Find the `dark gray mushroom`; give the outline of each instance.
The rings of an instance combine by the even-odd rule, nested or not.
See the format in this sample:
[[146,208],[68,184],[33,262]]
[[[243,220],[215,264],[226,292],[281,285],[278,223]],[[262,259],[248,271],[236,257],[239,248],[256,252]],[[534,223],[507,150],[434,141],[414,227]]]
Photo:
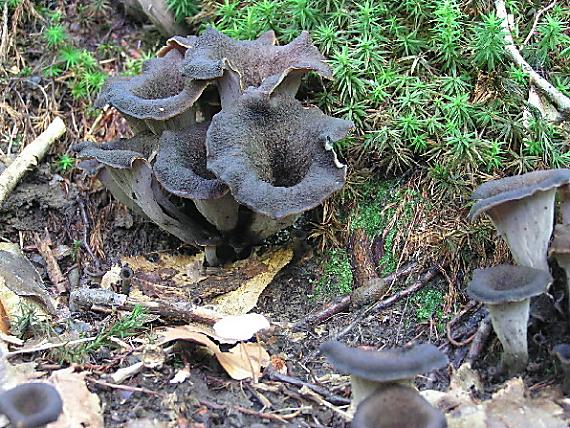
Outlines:
[[196,41],[198,37],[193,35],[187,36],[179,36],[177,35],[172,37],[167,40],[166,45],[159,49],[157,53],[157,57],[163,57],[169,52],[174,49],[178,50],[183,56],[188,49],[194,46]]
[[393,384],[375,392],[359,404],[351,424],[351,428],[398,428],[402,427],[425,428],[447,428],[447,422],[443,413],[431,405],[415,390],[405,386]]
[[202,80],[211,80],[218,79],[223,107],[236,100],[242,91],[251,86],[259,87],[264,80],[270,78],[271,84],[266,83],[265,90],[270,92],[286,79],[287,83],[281,87],[288,89],[289,95],[294,96],[301,82],[301,77],[309,71],[313,71],[327,78],[332,78],[331,68],[324,62],[324,58],[312,43],[308,32],[303,32],[289,44],[284,46],[274,46],[276,40],[273,31],[265,33],[256,40],[250,41],[237,41],[212,28],[208,28],[198,39],[193,47],[186,51],[183,69],[183,74],[191,79]]
[[485,303],[488,308],[494,330],[503,346],[503,352],[501,360],[501,370],[509,374],[515,374],[524,370],[528,362],[527,327],[529,311],[530,298],[544,293],[552,282],[552,278],[549,272],[524,266],[504,265],[498,265],[493,267],[475,270],[467,288],[467,292],[472,299]]
[[116,190],[118,199],[125,198],[130,206],[135,207],[151,220],[163,229],[179,238],[184,242],[194,245],[207,246],[215,245],[220,242],[220,238],[215,229],[208,224],[197,211],[186,214],[172,204],[164,194],[153,174],[152,168],[147,160],[153,155],[157,137],[147,132],[130,139],[121,139],[100,146],[87,142],[77,144],[74,148],[80,158],[95,159],[105,166],[106,178],[111,179],[104,183],[111,191]]
[[52,385],[45,383],[26,383],[15,387],[0,394],[0,414],[4,414],[9,420],[12,426],[19,428],[31,428],[43,426],[49,423],[54,422],[58,419],[63,409],[63,403],[59,393]]
[[548,271],[547,252],[554,221],[554,202],[557,188],[570,182],[570,169],[557,169],[546,171],[536,171],[521,175],[491,181],[479,186],[472,195],[473,199],[477,200],[469,214],[470,219],[474,219],[484,212],[490,216],[498,232],[507,242],[515,260],[518,264]]
[[405,382],[410,383],[416,375],[444,367],[448,364],[448,359],[437,347],[431,344],[421,344],[406,348],[379,350],[352,348],[337,341],[323,343],[320,349],[330,363],[338,370],[351,375],[352,397],[352,406],[354,407],[377,390],[385,387],[389,384]]
[[276,231],[277,223],[291,224],[302,213],[319,205],[329,196],[343,186],[347,167],[339,163],[332,148],[332,143],[345,137],[353,123],[327,116],[315,107],[304,108],[298,101],[289,96],[277,94],[269,95],[251,88],[237,102],[225,108],[213,118],[206,140],[208,168],[223,182],[227,184],[234,198],[257,214],[259,238],[263,239]]
[[563,390],[565,394],[570,395],[570,344],[558,344],[552,349],[559,362],[562,369],[564,375]]
[[[166,191],[183,198],[191,199],[200,213],[221,232],[229,232],[237,226],[239,205],[228,191],[228,187],[207,169],[205,140],[209,122],[193,124],[179,131],[164,131],[160,139],[160,148],[153,168],[156,178]],[[215,248],[206,247],[206,259],[210,266],[219,264]]]
[[570,321],[570,224],[556,224],[554,232],[554,238],[550,245],[549,254],[554,257],[557,263],[566,273],[566,285],[569,302],[568,303],[568,315]]
[[202,81],[187,81],[181,74],[179,69],[182,63],[183,56],[178,49],[171,49],[163,57],[151,59],[144,64],[142,74],[132,77],[113,77],[108,80],[95,102],[95,106],[101,108],[107,104],[111,105],[121,112],[129,122],[136,132],[147,128],[158,135],[165,129],[174,129],[183,127],[194,120],[195,113],[191,108],[207,86],[208,82]]

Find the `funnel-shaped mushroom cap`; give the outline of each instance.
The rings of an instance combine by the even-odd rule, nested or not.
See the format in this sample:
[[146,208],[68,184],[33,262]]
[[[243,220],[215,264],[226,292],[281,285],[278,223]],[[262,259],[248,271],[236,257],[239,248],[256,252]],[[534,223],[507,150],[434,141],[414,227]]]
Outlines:
[[551,256],[557,257],[558,256],[566,256],[570,255],[570,224],[559,224],[555,225],[554,238],[551,243],[549,251]]
[[296,100],[289,96],[275,94],[271,96],[255,90],[248,90],[237,102],[225,108],[213,118],[207,137],[208,168],[230,188],[232,194],[238,202],[247,206],[256,212],[264,214],[274,219],[301,213],[315,207],[325,200],[329,195],[343,186],[347,168],[338,162],[331,143],[344,138],[353,124],[347,121],[326,116],[316,107],[305,108]]
[[0,394],[0,414],[4,414],[9,420],[14,427],[23,427],[30,428],[43,426],[57,420],[63,409],[63,404],[60,395],[53,386],[45,383],[25,383]]
[[86,159],[94,159],[103,164],[115,168],[123,169],[130,168],[136,159],[148,159],[151,155],[158,147],[158,137],[150,132],[144,132],[131,138],[123,138],[99,145],[87,141],[74,145],[73,149],[78,155],[78,157]]
[[471,209],[469,215],[469,219],[474,219],[489,209],[506,202],[523,199],[540,191],[545,191],[557,188],[565,184],[570,183],[570,169],[557,169],[553,170],[536,171],[521,175],[504,178],[487,182],[478,187],[472,194],[472,199],[478,200]]
[[184,198],[205,200],[221,198],[227,191],[227,187],[211,172],[206,168],[206,150],[205,141],[209,123],[195,123],[184,129],[177,131],[164,131],[160,139],[160,149],[157,155],[154,170],[156,178],[167,191]]
[[334,367],[340,371],[365,379],[377,382],[392,382],[414,378],[418,374],[429,372],[446,366],[448,362],[447,356],[440,351],[437,347],[431,344],[421,344],[406,348],[383,350],[371,350],[349,347],[339,342],[331,341],[321,345],[320,350]]
[[432,406],[416,391],[408,387],[395,384],[379,390],[359,404],[351,424],[352,428],[401,428],[405,427],[422,428],[447,428],[447,423],[444,414],[439,410]]
[[476,269],[473,274],[473,278],[468,285],[467,292],[472,299],[488,304],[501,304],[511,302],[519,302],[544,293],[552,282],[552,278],[549,272],[524,266],[502,264],[492,267],[481,269]]
[[194,46],[196,41],[198,37],[191,35],[186,37],[177,35],[172,37],[168,39],[165,46],[159,49],[157,53],[157,57],[162,57],[172,50],[174,49],[178,50],[183,56],[185,54],[186,50]]
[[95,106],[100,108],[107,104],[114,106],[123,114],[138,119],[150,119],[162,121],[172,118],[189,110],[202,93],[206,86],[206,82],[186,82],[179,70],[183,57],[179,50],[173,48],[163,57],[149,60],[143,66],[142,74],[132,77],[117,77],[109,79],[95,102]]
[[251,86],[258,87],[267,78],[271,76],[284,76],[294,71],[308,72],[313,71],[327,78],[332,78],[331,68],[324,62],[324,58],[312,43],[308,32],[303,32],[289,44],[284,46],[274,46],[275,37],[273,32],[265,33],[256,40],[250,41],[237,41],[223,34],[212,28],[208,28],[198,39],[193,47],[186,52],[183,69],[183,74],[191,79],[206,80],[221,78],[226,70],[231,70],[239,73],[241,90]]
[[553,350],[556,356],[562,364],[566,366],[570,366],[570,344],[564,344],[559,344],[554,347]]

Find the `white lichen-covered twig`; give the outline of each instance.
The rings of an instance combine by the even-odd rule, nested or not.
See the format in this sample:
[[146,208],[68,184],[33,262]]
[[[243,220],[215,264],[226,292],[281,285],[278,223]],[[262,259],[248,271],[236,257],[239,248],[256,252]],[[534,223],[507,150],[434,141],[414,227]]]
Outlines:
[[495,0],[494,2],[498,19],[502,19],[502,26],[505,32],[505,49],[511,60],[522,68],[529,76],[532,83],[553,103],[564,118],[570,117],[570,98],[565,95],[555,87],[547,80],[538,74],[528,63],[523,57],[514,42],[508,22],[508,16],[504,0]]
[[51,123],[45,131],[23,149],[22,151],[6,169],[0,174],[0,205],[4,202],[9,194],[16,186],[30,166],[35,166],[43,158],[48,151],[54,141],[65,133],[66,128],[62,118],[56,117]]

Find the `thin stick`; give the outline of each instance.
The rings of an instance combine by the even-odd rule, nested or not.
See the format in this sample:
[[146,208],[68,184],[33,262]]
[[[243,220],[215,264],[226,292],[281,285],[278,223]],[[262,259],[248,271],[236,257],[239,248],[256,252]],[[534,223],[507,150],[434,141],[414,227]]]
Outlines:
[[58,293],[62,294],[66,293],[69,288],[69,283],[67,279],[63,274],[50,246],[49,233],[46,228],[46,239],[41,239],[37,233],[33,234],[36,247],[38,251],[46,263],[46,267],[49,279],[55,287]]
[[[350,307],[353,297],[351,294],[343,297],[337,301],[328,303],[320,309],[308,315],[294,324],[292,328],[294,330],[300,330],[320,324],[334,315],[343,311]],[[404,266],[400,269],[382,279],[382,280],[387,288],[403,277],[412,273],[417,266],[415,263],[411,263]],[[362,289],[358,292],[361,293]]]
[[523,42],[521,47],[525,47],[530,41],[530,40],[533,36],[535,34],[538,23],[542,15],[552,8],[556,5],[558,0],[554,0],[554,1],[545,7],[541,9],[536,13],[534,21],[532,26],[527,36]]
[[10,193],[16,186],[22,178],[29,167],[37,165],[40,160],[44,157],[55,140],[64,134],[66,130],[65,125],[61,118],[56,117],[51,123],[45,131],[23,149],[13,162],[4,170],[0,176],[0,204],[4,202]]
[[557,106],[559,111],[563,117],[570,115],[570,98],[565,95],[535,71],[522,56],[515,44],[509,27],[507,11],[504,0],[494,0],[498,18],[502,19],[502,27],[505,32],[505,49],[511,60],[522,68],[525,72],[529,74],[530,79],[538,89],[546,95],[553,104]]
[[481,353],[488,338],[492,329],[492,325],[491,320],[489,315],[487,314],[481,322],[477,331],[474,336],[467,356],[465,361],[472,365],[478,358]]
[[150,390],[146,388],[127,386],[128,385],[115,384],[102,381],[89,377],[87,377],[84,379],[92,383],[110,388],[133,392],[139,392],[151,395],[162,397],[163,395],[157,392]]
[[98,337],[96,336],[91,337],[73,340],[65,342],[57,343],[49,343],[30,348],[19,349],[19,350],[8,352],[4,355],[8,358],[17,355],[31,353],[39,352],[66,346],[72,346],[88,342],[94,341]]

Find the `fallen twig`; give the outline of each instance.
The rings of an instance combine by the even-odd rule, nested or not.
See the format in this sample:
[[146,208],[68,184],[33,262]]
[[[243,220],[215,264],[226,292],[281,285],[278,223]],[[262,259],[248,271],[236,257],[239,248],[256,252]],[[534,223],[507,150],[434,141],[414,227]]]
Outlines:
[[461,347],[466,345],[470,343],[474,340],[475,334],[473,334],[466,339],[460,342],[453,338],[451,328],[468,312],[472,309],[480,306],[480,303],[472,300],[466,306],[463,310],[459,313],[450,321],[446,325],[446,331],[447,337],[449,342],[456,347]]
[[95,264],[96,267],[99,271],[101,264],[99,260],[95,255],[90,246],[88,240],[88,236],[89,222],[83,201],[79,199],[79,205],[83,224],[82,241],[82,245],[89,255]]
[[521,47],[525,47],[530,41],[530,40],[533,36],[535,34],[538,23],[542,15],[552,8],[556,5],[558,0],[554,0],[548,5],[541,9],[536,13],[534,21],[532,26],[527,36],[523,42]]
[[534,70],[523,57],[515,45],[509,26],[507,12],[504,0],[496,0],[494,1],[498,19],[502,19],[502,26],[505,33],[505,49],[511,60],[523,69],[529,75],[530,79],[539,90],[544,93],[557,108],[565,119],[570,113],[570,99]]
[[49,232],[46,231],[46,239],[41,239],[37,233],[34,233],[34,239],[37,250],[46,262],[47,273],[50,280],[55,287],[58,293],[61,294],[66,293],[69,288],[69,283],[66,277],[63,275],[58,263],[52,251],[50,244]]
[[58,343],[47,343],[33,347],[29,348],[25,348],[9,352],[4,355],[8,358],[17,355],[31,353],[40,352],[61,347],[72,346],[93,341],[98,338],[96,336],[84,338]]
[[473,365],[478,358],[481,353],[488,338],[492,329],[492,326],[490,316],[487,314],[482,320],[476,333],[475,334],[465,361]]
[[9,194],[16,186],[23,176],[29,167],[36,165],[45,155],[55,140],[64,134],[66,130],[65,125],[61,118],[56,117],[51,123],[45,131],[24,148],[21,152],[8,167],[4,170],[0,176],[0,204],[4,202]]
[[[361,289],[357,289],[350,295],[345,296],[338,300],[327,304],[323,307],[298,321],[292,326],[293,330],[300,330],[320,324],[334,315],[343,311],[349,308],[355,296],[358,296],[359,306],[363,304],[361,297],[365,295],[379,297],[377,293],[367,293],[375,287],[381,286],[383,291],[399,279],[412,273],[417,266],[414,262],[404,266],[400,269],[382,279],[383,285],[378,282],[371,284],[370,289],[364,287]],[[365,303],[371,303],[370,299]]]
[[127,311],[131,311],[137,306],[139,306],[149,313],[158,315],[171,321],[184,322],[198,322],[213,325],[222,317],[215,312],[201,307],[197,307],[190,302],[184,301],[178,301],[174,303],[162,301],[157,299],[150,301],[139,301],[122,294],[115,293],[110,290],[98,288],[98,289],[81,288],[71,292],[69,302],[70,309],[74,311],[85,309],[95,311],[107,312],[115,309]]
[[139,392],[147,394],[156,396],[163,397],[163,394],[150,390],[146,388],[138,387],[134,387],[126,385],[116,384],[106,382],[95,379],[90,377],[86,377],[85,380],[92,383],[114,389],[117,389],[132,392]]
[[372,312],[378,312],[386,309],[394,304],[403,298],[413,294],[427,285],[429,281],[433,279],[443,268],[439,266],[433,266],[425,272],[409,287],[396,293],[385,299],[379,301],[358,313],[352,323],[335,336],[334,340],[338,340],[346,335],[355,327],[364,320],[367,315]]
[[330,393],[327,389],[318,385],[311,383],[302,381],[301,379],[286,375],[280,373],[268,366],[264,373],[270,380],[280,382],[286,383],[301,387],[305,387],[322,396],[324,399],[332,404],[339,405],[345,405],[350,404],[350,400],[346,398]]
[[379,279],[375,269],[376,268],[372,254],[372,245],[369,239],[363,229],[357,229],[352,231],[348,240],[348,252],[350,256],[350,262],[353,275],[353,289],[365,286],[372,280]]

